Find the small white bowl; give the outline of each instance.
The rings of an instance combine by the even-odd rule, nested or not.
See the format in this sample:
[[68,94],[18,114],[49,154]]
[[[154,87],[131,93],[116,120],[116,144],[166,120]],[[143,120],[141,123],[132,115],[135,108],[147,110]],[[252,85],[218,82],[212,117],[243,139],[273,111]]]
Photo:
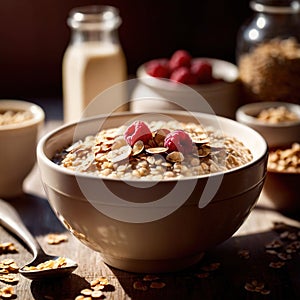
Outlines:
[[202,58],[211,63],[213,68],[213,74],[214,78],[219,78],[224,80],[206,84],[188,85],[172,82],[167,79],[156,78],[149,75],[145,69],[145,64],[141,65],[137,71],[138,82],[131,95],[130,109],[134,112],[143,112],[151,110],[182,110],[209,113],[231,118],[235,118],[235,112],[239,104],[239,91],[240,86],[238,78],[238,70],[237,66],[229,62],[212,58]]
[[29,119],[13,124],[0,125],[0,196],[4,198],[9,198],[20,195],[23,191],[22,186],[24,180],[30,172],[36,161],[36,149],[39,127],[43,124],[45,116],[44,111],[38,105],[22,100],[0,100],[0,113],[7,111],[21,112],[23,111],[28,112],[31,116]]
[[[289,146],[294,142],[299,142],[300,140],[300,105],[284,102],[257,102],[251,103],[239,107],[236,113],[236,120],[241,123],[245,124],[257,131],[266,139],[267,143],[270,148],[284,147]],[[261,111],[265,109],[278,107],[280,106],[284,106],[290,111],[294,112],[299,118],[299,120],[295,121],[284,122],[276,123],[270,123],[260,120],[256,117]]]

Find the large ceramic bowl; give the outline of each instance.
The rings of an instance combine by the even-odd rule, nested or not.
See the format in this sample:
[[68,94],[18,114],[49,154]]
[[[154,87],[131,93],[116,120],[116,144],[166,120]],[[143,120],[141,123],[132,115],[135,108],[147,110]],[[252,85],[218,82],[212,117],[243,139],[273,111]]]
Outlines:
[[39,130],[43,123],[45,117],[44,112],[41,107],[33,103],[22,100],[4,99],[0,101],[0,145],[0,197],[9,198],[22,194],[23,190],[23,182],[33,167],[36,161],[36,147],[38,138]]
[[[83,243],[102,254],[103,260],[109,265],[126,271],[143,272],[167,272],[181,269],[198,262],[206,251],[232,236],[245,220],[258,199],[264,183],[268,153],[265,141],[257,132],[232,120],[207,114],[169,111],[158,113],[128,113],[94,117],[72,124],[66,125],[51,132],[41,139],[37,148],[38,163],[42,180],[50,203],[58,217],[66,227],[72,233]],[[53,156],[74,141],[95,133],[101,128],[109,128],[127,124],[132,120],[161,120],[166,118],[187,122],[199,122],[205,126],[217,126],[226,134],[240,139],[253,153],[253,160],[244,165],[222,173],[158,181],[109,179],[81,173],[76,173],[56,164],[51,160]]]
[[211,83],[188,85],[172,82],[170,80],[152,77],[145,70],[145,64],[141,65],[137,71],[137,83],[132,92],[130,105],[131,111],[138,112],[143,112],[151,110],[169,110],[182,109],[207,113],[211,113],[226,117],[235,118],[235,112],[240,103],[240,88],[238,70],[234,64],[226,61],[213,58],[200,58],[210,62],[213,68],[213,76],[222,80]]

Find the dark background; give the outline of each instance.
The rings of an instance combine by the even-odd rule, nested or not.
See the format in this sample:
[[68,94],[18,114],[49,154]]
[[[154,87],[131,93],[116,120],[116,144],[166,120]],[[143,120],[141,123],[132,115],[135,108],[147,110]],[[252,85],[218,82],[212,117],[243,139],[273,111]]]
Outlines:
[[0,14],[0,61],[1,65],[0,78],[0,98],[30,98],[61,97],[61,68],[62,58],[70,37],[70,30],[65,22],[71,8],[89,4],[106,4],[116,6],[119,10],[123,22],[119,30],[119,35],[127,60],[129,75],[134,75],[138,66],[148,60],[161,57],[169,57],[176,49],[186,49],[194,56],[204,56],[224,59],[235,63],[235,51],[237,31],[242,24],[251,14],[248,0],[214,0],[203,0],[199,1],[183,0],[164,1],[160,0],[113,0],[109,1],[71,0],[2,0]]

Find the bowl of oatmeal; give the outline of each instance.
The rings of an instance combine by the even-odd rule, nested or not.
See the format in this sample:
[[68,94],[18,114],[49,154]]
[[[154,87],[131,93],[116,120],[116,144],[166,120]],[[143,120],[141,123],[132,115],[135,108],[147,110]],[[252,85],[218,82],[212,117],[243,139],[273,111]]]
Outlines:
[[58,217],[68,230],[84,244],[101,253],[104,262],[113,267],[132,272],[166,272],[179,270],[197,263],[209,249],[231,237],[242,224],[257,201],[265,179],[268,152],[265,140],[254,130],[233,120],[199,112],[169,111],[142,113],[117,113],[84,119],[78,122],[65,125],[44,136],[40,141],[37,148],[37,157],[42,181],[49,201]]
[[273,204],[276,209],[283,212],[297,214],[300,210],[300,191],[299,187],[300,177],[300,142],[295,142],[288,146],[281,148],[271,149],[268,160],[267,169],[268,170],[266,179],[263,190],[264,193]]
[[266,140],[269,147],[284,147],[289,146],[294,142],[300,142],[300,105],[287,102],[274,102],[258,102],[246,104],[238,108],[236,115],[236,120],[251,127],[260,133]]
[[21,100],[0,100],[0,141],[1,145],[0,150],[0,197],[9,198],[22,194],[23,190],[22,188],[23,182],[33,167],[36,161],[36,148],[39,130],[43,123],[45,117],[43,109],[35,104]]

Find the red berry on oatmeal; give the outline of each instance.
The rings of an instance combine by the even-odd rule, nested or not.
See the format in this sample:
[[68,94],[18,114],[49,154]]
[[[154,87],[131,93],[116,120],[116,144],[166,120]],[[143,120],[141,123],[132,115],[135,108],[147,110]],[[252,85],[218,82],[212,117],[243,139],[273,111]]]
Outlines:
[[193,143],[191,138],[188,133],[182,130],[174,130],[167,135],[164,142],[164,147],[168,148],[168,152],[176,151],[180,152],[184,154],[189,153],[191,153],[193,149]]
[[132,146],[139,140],[144,141],[142,142],[147,143],[151,138],[152,140],[152,133],[148,126],[145,122],[141,121],[135,121],[128,127],[124,133],[124,137],[127,143],[131,146]]

